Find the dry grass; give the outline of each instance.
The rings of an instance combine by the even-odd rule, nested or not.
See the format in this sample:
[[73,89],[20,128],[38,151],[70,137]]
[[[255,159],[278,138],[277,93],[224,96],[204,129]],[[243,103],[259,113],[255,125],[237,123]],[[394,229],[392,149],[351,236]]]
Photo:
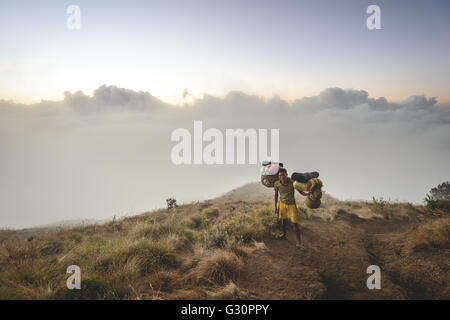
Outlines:
[[[78,226],[52,233],[35,236],[31,241],[7,242],[0,246],[0,298],[5,299],[138,299],[167,297],[168,293],[176,297],[191,291],[182,292],[192,278],[192,273],[197,273],[207,286],[236,279],[243,264],[242,260],[246,258],[250,252],[246,244],[270,232],[269,227],[261,223],[261,212],[267,211],[267,205],[263,203],[255,203],[216,201],[213,206],[211,202],[207,202],[184,205],[169,211],[161,210],[136,216],[119,219],[100,225]],[[73,264],[80,266],[82,273],[82,290],[72,291],[66,289],[66,267]]]
[[[273,212],[272,198],[262,198],[258,201],[234,199],[229,196],[217,200],[183,205],[170,210],[160,210],[109,222],[102,225],[78,226],[51,233],[39,234],[28,241],[16,232],[10,233],[17,241],[4,241],[0,246],[0,299],[120,299],[203,298],[208,297],[220,299],[230,298],[235,299],[245,297],[245,293],[236,285],[241,271],[252,252],[265,249],[264,241],[280,228],[280,222]],[[339,202],[328,196],[324,198],[322,208],[315,210],[304,210],[302,218],[310,220],[327,217],[330,221],[338,209],[360,215],[377,216],[393,219],[392,215],[396,212],[402,217],[414,217],[417,213],[416,208],[407,204],[369,204],[362,202]],[[417,233],[415,246],[419,248],[431,247],[449,248],[449,219],[432,222]],[[73,264],[80,266],[82,273],[82,290],[66,290],[66,267]]]
[[387,200],[383,199],[384,198],[377,199],[374,197],[371,203],[365,203],[369,209],[374,213],[383,218],[389,220],[395,220],[410,219],[419,216],[420,212],[417,207],[414,206],[410,203],[405,203]]
[[251,251],[251,249],[243,245],[238,242],[235,242],[230,245],[230,250],[237,256],[243,259],[247,258]]
[[243,290],[237,286],[234,282],[229,282],[229,283],[221,288],[217,289],[217,291],[212,292],[208,292],[208,298],[217,300],[246,299],[248,295],[248,293],[244,290]]
[[215,218],[219,216],[219,210],[216,208],[206,208],[208,209],[204,209],[202,213],[206,219],[210,219]]
[[235,254],[230,251],[219,249],[212,251],[207,258],[201,261],[198,265],[196,269],[196,273],[200,280],[206,280],[215,284],[222,285],[229,282],[230,280],[233,281],[237,280],[241,271],[243,267],[243,263]]
[[442,219],[436,220],[425,225],[420,227],[415,236],[413,242],[414,247],[417,249],[434,248],[445,249],[450,248],[450,218],[446,218]]
[[175,271],[166,271],[162,270],[153,274],[146,279],[149,287],[152,291],[157,290],[157,292],[170,292],[180,287],[182,283],[182,279],[180,275]]

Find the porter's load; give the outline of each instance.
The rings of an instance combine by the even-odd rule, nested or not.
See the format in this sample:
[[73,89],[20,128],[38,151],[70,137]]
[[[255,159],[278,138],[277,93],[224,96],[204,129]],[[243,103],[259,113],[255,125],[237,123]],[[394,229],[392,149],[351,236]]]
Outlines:
[[319,173],[318,172],[314,172],[300,173],[294,172],[293,174],[292,172],[291,178],[292,180],[297,181],[301,183],[305,183],[309,180],[314,178],[318,178],[319,177]]
[[315,209],[319,207],[321,203],[322,191],[323,184],[321,180],[317,178],[313,178],[304,183],[298,181],[294,181],[293,185],[296,190],[304,192],[308,192],[305,201],[306,206],[312,209]]
[[261,172],[261,182],[264,186],[273,188],[275,182],[278,180],[278,172],[280,168],[283,168],[283,163],[273,162],[264,162],[262,163]]

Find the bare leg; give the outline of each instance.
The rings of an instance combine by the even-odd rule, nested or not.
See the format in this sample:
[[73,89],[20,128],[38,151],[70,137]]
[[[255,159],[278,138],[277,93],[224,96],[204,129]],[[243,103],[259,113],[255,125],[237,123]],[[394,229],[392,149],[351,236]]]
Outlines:
[[276,238],[281,239],[285,239],[287,230],[286,231],[287,227],[287,219],[283,219],[281,220],[282,222],[282,234],[281,234]]
[[298,223],[293,223],[293,228],[296,234],[297,240],[297,245],[301,246],[301,237],[299,228]]

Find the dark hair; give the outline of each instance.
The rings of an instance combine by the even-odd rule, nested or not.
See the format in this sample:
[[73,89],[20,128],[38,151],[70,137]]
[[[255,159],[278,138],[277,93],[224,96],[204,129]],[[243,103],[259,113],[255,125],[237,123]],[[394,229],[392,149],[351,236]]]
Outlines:
[[287,176],[287,170],[284,168],[280,168],[278,172],[278,174],[282,172],[286,173]]

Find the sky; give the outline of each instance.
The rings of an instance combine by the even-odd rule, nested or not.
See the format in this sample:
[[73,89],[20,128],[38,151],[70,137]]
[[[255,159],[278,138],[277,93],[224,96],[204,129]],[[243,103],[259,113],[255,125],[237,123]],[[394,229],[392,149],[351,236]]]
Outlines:
[[[326,192],[340,199],[370,200],[374,197],[421,204],[430,188],[450,179],[450,58],[450,1],[160,1],[0,1],[0,228],[21,228],[74,219],[102,219],[139,213],[163,207],[167,198],[174,197],[181,203],[213,198],[250,181],[259,181],[259,165],[175,165],[171,160],[171,151],[175,144],[170,138],[174,129],[185,128],[192,132],[194,121],[201,120],[204,127],[221,130],[242,128],[279,129],[281,158],[289,172],[319,171]],[[370,3],[381,7],[381,30],[368,30],[366,9]],[[73,3],[81,8],[81,30],[68,30],[66,8]]]
[[[374,96],[383,96],[398,102],[414,94],[424,94],[437,97],[439,103],[449,103],[450,62],[448,55],[450,43],[450,3],[446,1],[299,1],[247,1],[176,1],[172,0],[150,1],[5,1],[0,3],[0,99],[29,103],[61,99],[65,91],[82,91],[90,94],[101,85],[105,84],[146,91],[169,103],[184,104],[183,91],[187,89],[192,97],[200,97],[206,93],[224,96],[229,90],[239,90],[267,97],[278,95],[289,100],[318,94],[327,86],[368,90]],[[378,4],[381,10],[381,30],[369,30],[366,26],[368,4]],[[65,26],[69,15],[65,10],[72,4],[78,5],[81,11],[81,29],[71,31]]]

